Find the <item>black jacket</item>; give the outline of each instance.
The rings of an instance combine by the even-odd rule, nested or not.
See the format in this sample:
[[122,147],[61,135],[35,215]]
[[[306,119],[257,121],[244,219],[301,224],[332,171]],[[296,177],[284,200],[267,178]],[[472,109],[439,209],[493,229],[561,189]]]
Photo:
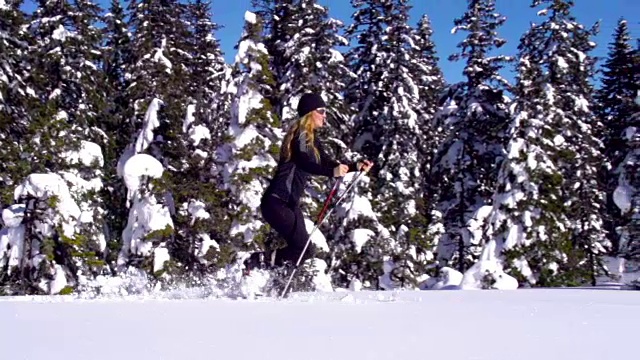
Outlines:
[[[319,161],[317,161],[314,151],[307,143],[307,138],[304,132],[300,131],[295,134],[291,146],[291,156],[289,161],[285,161],[282,155],[278,165],[274,176],[265,192],[264,196],[275,196],[292,205],[298,205],[310,175],[317,175],[329,177],[333,177],[333,169],[341,163],[328,156],[316,136],[314,140],[314,144],[319,153]],[[356,171],[358,166],[354,163],[348,163],[349,171]]]

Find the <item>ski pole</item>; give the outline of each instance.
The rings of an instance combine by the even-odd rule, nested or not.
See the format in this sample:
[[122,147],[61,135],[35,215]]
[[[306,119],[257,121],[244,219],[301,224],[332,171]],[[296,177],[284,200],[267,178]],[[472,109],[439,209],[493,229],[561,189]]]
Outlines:
[[[346,196],[356,183],[359,178],[365,171],[360,170],[354,179],[347,187],[343,193],[338,199],[332,208],[331,208],[326,217],[320,218],[317,222],[312,231],[309,235],[304,248],[300,255],[284,288],[280,296],[282,298],[285,294],[295,274],[297,269],[300,264],[305,253],[310,243],[313,234],[320,226],[324,221],[324,219],[328,218],[329,216],[337,206]],[[337,182],[332,191],[332,194],[339,187]],[[327,206],[328,208],[329,199],[325,204],[325,210]]]
[[336,182],[332,188],[324,204],[323,208],[319,214],[318,216],[317,223],[321,222],[323,218],[323,216],[327,209],[329,205],[331,200],[339,187],[342,183],[343,177],[340,177]]

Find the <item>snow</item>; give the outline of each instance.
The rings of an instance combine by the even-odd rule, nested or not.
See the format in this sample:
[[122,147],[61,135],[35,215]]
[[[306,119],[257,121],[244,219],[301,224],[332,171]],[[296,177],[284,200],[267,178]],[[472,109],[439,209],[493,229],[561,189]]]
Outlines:
[[[168,227],[173,228],[173,222],[169,210],[164,204],[158,203],[155,197],[144,197],[138,198],[137,191],[133,199],[126,228],[123,231],[122,237],[123,241],[122,253],[118,260],[118,265],[123,265],[126,261],[129,254],[150,255],[152,251],[153,242],[145,240],[145,236],[151,232],[164,230]],[[163,252],[162,248],[157,248],[156,251]]]
[[[637,150],[631,149],[616,170],[618,174],[618,183],[613,193],[613,200],[616,206],[620,209],[623,214],[630,212],[633,208],[633,198],[637,191],[636,187],[633,184],[633,178],[631,169],[635,168],[639,154]],[[623,131],[623,138],[628,142],[632,144],[637,136],[637,127],[629,126]]]
[[143,177],[159,178],[162,176],[164,169],[161,163],[151,155],[145,154],[136,154],[127,160],[124,166],[124,171],[123,175],[125,184],[129,191],[129,199],[131,196],[132,192],[137,191],[139,188]]
[[182,130],[183,133],[187,133],[191,127],[191,126],[195,121],[195,114],[194,116],[196,109],[195,104],[188,104],[187,109],[183,123]]
[[81,140],[80,145],[80,149],[77,151],[70,151],[63,154],[63,158],[64,156],[70,164],[76,164],[80,163],[85,166],[91,166],[95,163],[102,168],[104,161],[101,146],[93,142]]
[[637,132],[637,128],[633,126],[628,126],[624,131],[624,133],[623,138],[627,140],[631,140]]
[[161,43],[161,47],[157,49],[153,57],[153,60],[164,65],[166,67],[165,71],[171,74],[172,64],[168,58],[164,55],[164,51],[166,48],[166,42],[167,42],[166,38],[163,38]]
[[145,115],[143,128],[140,132],[138,136],[137,140],[135,144],[135,153],[140,153],[147,149],[153,140],[154,136],[153,132],[159,125],[158,112],[161,106],[165,103],[159,99],[155,98],[151,102],[148,107]]
[[48,289],[48,294],[58,294],[61,290],[67,286],[67,282],[64,270],[62,266],[56,263],[54,266],[55,271],[53,275],[53,280],[47,282],[46,280],[42,280],[47,285],[41,285],[41,287]]
[[258,21],[257,20],[256,14],[250,11],[246,11],[244,17],[245,21],[249,23],[254,24]]
[[[195,122],[195,118],[194,114],[196,109],[194,104],[189,104],[187,108],[186,114],[183,123],[182,131],[187,134],[195,146],[198,146],[203,139],[211,139],[211,134],[209,129],[204,125],[200,124],[193,126],[191,125]],[[198,153],[201,153],[202,151],[198,149]],[[202,157],[206,157],[206,155]]]
[[553,141],[554,145],[559,146],[563,145],[565,142],[565,141],[564,137],[560,135],[556,135],[553,139]]
[[[468,270],[465,272],[460,285],[462,289],[475,289],[492,288],[500,290],[517,290],[519,285],[516,279],[505,273],[502,266],[496,250],[496,241],[492,239],[484,248],[481,258]],[[485,283],[485,278],[489,278],[494,284],[489,284]]]
[[363,246],[371,239],[375,237],[375,233],[369,229],[354,229],[350,234],[351,240],[355,245],[356,250],[359,252],[361,251]]
[[329,51],[331,55],[329,61],[327,62],[332,63],[341,63],[345,60],[343,56],[339,51],[332,49],[329,50]]
[[73,36],[73,34],[67,30],[66,30],[62,24],[60,24],[54,31],[51,37],[57,40],[63,41],[68,37]]
[[460,289],[460,286],[463,279],[463,274],[456,270],[452,268],[448,267],[444,267],[440,270],[439,279],[434,285],[429,288],[432,290],[447,290]]
[[623,214],[631,210],[631,199],[635,191],[632,187],[628,185],[624,176],[620,176],[619,184],[614,191],[613,195],[613,199],[616,206],[620,209]]
[[26,207],[22,204],[14,204],[3,210],[2,215],[2,219],[5,226],[4,228],[0,229],[0,268],[6,265],[10,266],[8,267],[9,275],[12,271],[12,267],[20,264],[20,260],[22,256],[24,244],[25,227],[21,224]]
[[[2,338],[3,356],[8,359],[69,359],[69,354],[78,359],[203,359],[218,358],[278,360],[405,359],[433,358],[510,360],[516,357],[521,360],[558,360],[573,359],[590,360],[632,358],[633,347],[614,345],[635,343],[637,333],[628,330],[640,321],[640,293],[602,290],[572,289],[509,291],[460,291],[352,292],[309,294],[297,294],[286,300],[237,301],[192,297],[184,299],[131,297],[116,299],[80,300],[69,297],[6,297],[0,300],[0,317],[6,330]],[[56,331],[40,331],[51,324],[56,324]],[[68,335],[72,332],[75,338],[69,342]]]
[[154,258],[153,263],[154,271],[161,269],[164,262],[170,259],[167,250],[162,243],[154,249],[151,239],[145,237],[155,231],[162,231],[174,228],[169,207],[165,201],[159,201],[157,197],[142,190],[143,185],[150,189],[152,185],[147,182],[147,178],[160,178],[164,171],[162,164],[151,155],[140,153],[129,157],[123,168],[123,177],[128,191],[127,195],[128,205],[130,206],[127,224],[122,234],[123,245],[118,258],[118,265],[121,270],[125,268],[129,255],[134,254],[145,256],[153,254]]
[[72,238],[76,231],[76,226],[81,214],[81,209],[73,199],[70,193],[69,188],[64,180],[60,175],[52,173],[36,173],[28,176],[23,183],[16,187],[14,194],[14,199],[18,202],[25,198],[32,196],[41,200],[47,200],[55,197],[55,213],[51,215],[50,222],[36,224],[44,236],[50,236],[53,232],[55,225],[61,224],[63,233],[66,236]]
[[25,204],[15,204],[5,208],[2,212],[2,219],[5,226],[10,227],[16,227],[20,225],[24,216],[25,208]]
[[9,7],[5,2],[5,0],[0,0],[0,9],[5,10],[5,9],[9,9]]
[[202,257],[206,255],[209,249],[212,247],[216,249],[220,249],[219,245],[215,240],[211,239],[209,235],[202,233],[204,234],[199,234],[200,240],[202,241],[201,246],[198,253],[198,257]]
[[206,204],[199,200],[191,200],[186,208],[188,212],[192,217],[191,225],[193,225],[196,219],[206,219],[210,218],[210,214],[206,210]]
[[315,246],[324,251],[329,252],[330,250],[325,237],[319,229],[317,229],[312,233],[313,229],[314,229],[316,224],[312,220],[304,218],[306,231],[311,235],[311,241]]
[[170,256],[167,248],[163,247],[160,247],[154,250],[154,260],[153,265],[154,265],[153,269],[154,273],[162,269],[166,261],[170,261]]

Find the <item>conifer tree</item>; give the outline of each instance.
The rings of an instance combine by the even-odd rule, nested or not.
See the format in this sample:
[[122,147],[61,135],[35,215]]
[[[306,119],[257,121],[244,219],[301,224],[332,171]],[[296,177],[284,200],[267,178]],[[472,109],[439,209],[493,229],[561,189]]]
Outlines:
[[[24,280],[30,269],[24,270],[27,259],[23,258],[24,238],[24,204],[13,204],[15,187],[30,173],[29,163],[21,159],[23,137],[28,131],[30,119],[30,107],[38,103],[32,88],[27,84],[29,79],[27,57],[31,43],[28,32],[22,30],[26,22],[25,15],[20,9],[21,1],[8,1],[0,4],[0,140],[2,144],[0,150],[0,206],[2,212],[0,250],[0,294],[18,294],[27,292],[26,287],[30,285],[28,279]],[[26,285],[21,287],[20,282]]]
[[[558,125],[551,118],[546,118],[540,110],[545,104],[544,92],[539,83],[543,75],[538,63],[528,54],[520,53],[517,81],[514,91],[517,100],[509,132],[509,142],[507,146],[507,156],[499,171],[497,188],[493,200],[493,206],[487,220],[485,235],[490,243],[486,247],[497,245],[490,259],[495,260],[505,255],[504,269],[518,279],[521,284],[536,284],[541,269],[552,268],[554,263],[559,260],[552,241],[566,241],[566,229],[569,225],[568,219],[564,212],[561,193],[562,174],[555,162],[558,157],[555,140]],[[486,279],[488,285],[500,275],[495,273],[495,269],[490,269]],[[532,249],[526,252],[520,249],[525,247]],[[520,49],[525,48],[522,42]]]
[[13,203],[13,191],[16,185],[29,173],[28,164],[20,160],[21,146],[20,142],[28,128],[30,102],[37,102],[34,96],[33,90],[28,84],[28,68],[27,57],[30,43],[29,34],[21,28],[26,22],[25,16],[20,9],[21,1],[7,1],[0,9],[0,141],[3,145],[0,149],[0,156],[3,160],[0,163],[0,210]]
[[233,92],[234,96],[231,107],[231,120],[225,144],[218,149],[217,158],[224,187],[229,193],[230,203],[228,208],[232,221],[230,233],[235,250],[246,251],[264,250],[267,232],[267,226],[260,220],[259,207],[260,199],[275,168],[279,150],[279,145],[283,137],[278,118],[273,111],[273,107],[265,95],[269,93],[269,89],[274,80],[269,68],[269,55],[262,41],[262,19],[254,13],[246,11],[244,32],[237,46],[238,50],[233,71]]
[[443,140],[444,130],[441,125],[436,123],[436,114],[438,111],[438,103],[445,86],[444,76],[438,64],[439,58],[436,51],[435,45],[432,39],[433,32],[429,18],[426,14],[421,17],[414,32],[415,69],[412,69],[413,76],[417,78],[418,90],[420,101],[418,105],[418,114],[421,125],[424,129],[421,133],[422,137],[416,139],[420,146],[420,156],[422,167],[422,172],[428,174],[430,170],[438,145]]
[[493,236],[497,244],[496,255],[505,255],[505,268],[524,285],[550,286],[592,283],[601,271],[601,256],[608,246],[602,227],[601,212],[603,201],[603,193],[598,183],[597,171],[603,162],[601,146],[594,134],[602,129],[590,107],[592,91],[588,81],[593,75],[593,59],[587,54],[595,45],[590,39],[593,32],[577,22],[570,12],[572,1],[546,1],[534,0],[531,7],[546,6],[538,14],[546,18],[539,24],[533,24],[520,41],[520,75],[518,89],[518,111],[514,117],[508,155],[500,174],[500,185],[496,194],[487,235]]
[[[252,4],[256,10],[256,15],[262,19],[263,25],[262,33],[264,46],[269,54],[269,61],[270,69],[273,74],[274,81],[271,85],[270,92],[267,96],[273,107],[273,110],[278,117],[282,119],[284,108],[283,98],[284,89],[279,86],[283,83],[279,81],[284,78],[287,65],[287,58],[288,45],[292,39],[296,36],[296,32],[300,26],[293,19],[295,15],[300,12],[301,8],[299,5],[300,0],[252,0]],[[287,122],[280,122],[283,129],[287,126]]]
[[288,23],[278,18],[278,26],[285,28],[294,35],[286,42],[280,39],[275,39],[275,47],[281,51],[281,57],[282,67],[278,71],[283,75],[276,79],[278,87],[282,90],[280,97],[282,108],[281,119],[287,125],[298,118],[295,110],[297,103],[297,98],[306,92],[313,92],[320,93],[326,98],[327,106],[332,113],[330,119],[333,125],[338,125],[331,135],[335,136],[344,130],[346,119],[345,108],[341,96],[346,81],[353,77],[336,47],[347,45],[346,41],[340,36],[339,32],[343,26],[342,22],[328,17],[328,8],[319,5],[315,0],[300,0],[293,3],[293,11],[289,11]]
[[613,197],[618,181],[616,170],[630,150],[626,147],[628,143],[624,137],[624,130],[633,113],[635,92],[638,87],[636,80],[637,75],[634,71],[634,50],[630,44],[631,40],[626,20],[620,19],[613,37],[613,41],[609,46],[609,54],[603,66],[602,88],[596,93],[598,116],[604,122],[606,130],[601,138],[604,142],[605,156],[611,163],[611,171],[606,172],[604,181],[607,185],[607,219],[605,223],[612,242],[614,251],[618,250],[618,239],[615,229],[620,225],[622,220],[620,210],[615,204]]
[[640,179],[639,175],[640,153],[640,103],[640,93],[636,98],[635,113],[630,116],[626,123],[627,126],[623,133],[623,138],[626,142],[625,146],[627,153],[620,164],[615,170],[618,175],[614,192],[612,197],[621,214],[619,225],[616,230],[620,237],[619,244],[618,254],[626,259],[635,260],[640,260]]
[[[129,27],[132,32],[130,51],[131,59],[125,76],[131,83],[126,94],[132,117],[129,119],[136,131],[134,140],[120,157],[118,174],[126,181],[128,176],[125,169],[134,155],[145,154],[151,155],[162,167],[161,178],[148,182],[146,190],[154,190],[150,192],[128,187],[130,204],[128,224],[123,233],[123,245],[118,262],[121,269],[131,265],[142,266],[144,270],[170,281],[171,276],[185,274],[190,268],[191,242],[192,238],[189,226],[191,219],[181,211],[196,197],[192,188],[184,183],[184,173],[188,166],[188,143],[182,132],[189,99],[187,89],[189,72],[185,65],[189,60],[189,31],[186,20],[186,5],[171,0],[157,1],[140,0],[129,3],[130,17]],[[147,221],[139,216],[151,208],[159,207],[161,221],[150,227],[144,227],[142,233],[131,230],[139,227],[138,222]],[[142,240],[145,246],[131,246]],[[131,192],[140,192],[138,197],[132,197]],[[153,243],[151,251],[146,247]]]
[[433,34],[429,17],[425,14],[420,19],[414,31],[414,49],[415,53],[413,62],[415,67],[411,71],[418,87],[419,101],[417,110],[418,126],[421,130],[414,139],[418,152],[418,157],[422,182],[416,197],[417,223],[415,229],[411,235],[413,241],[418,243],[423,250],[421,256],[422,260],[417,262],[423,268],[416,273],[425,273],[431,264],[433,246],[438,243],[441,235],[441,216],[435,209],[435,200],[436,191],[439,181],[430,177],[431,170],[438,147],[443,140],[444,130],[441,124],[437,123],[438,102],[445,85],[445,80],[439,65],[435,45],[431,38]]
[[194,115],[197,122],[207,126],[212,134],[212,141],[216,143],[222,140],[223,134],[228,126],[230,96],[226,90],[230,68],[225,62],[216,33],[220,29],[219,25],[211,20],[211,2],[204,0],[194,0],[189,6],[189,20],[191,27],[190,45],[193,54],[189,63],[191,75],[189,91],[192,95],[196,110]]
[[494,169],[499,166],[504,155],[505,131],[508,124],[508,99],[502,94],[508,84],[499,71],[512,60],[508,55],[489,55],[500,48],[507,42],[498,36],[498,30],[507,19],[495,11],[495,0],[469,0],[467,10],[462,17],[455,19],[453,32],[464,31],[468,35],[457,45],[461,52],[450,55],[450,60],[466,60],[463,72],[467,80],[450,87],[450,95],[444,104],[438,124],[448,128],[446,137],[437,154],[431,177],[440,181],[438,196],[438,211],[442,213],[446,233],[438,244],[438,257],[443,265],[455,267],[462,272],[476,261],[481,249],[481,238],[473,231],[474,221],[483,222],[482,214],[490,202],[495,186],[497,173]]
[[[180,130],[174,128],[174,140],[168,149],[180,166],[172,166],[172,194],[176,203],[175,223],[177,230],[171,245],[171,256],[184,267],[183,275],[198,277],[217,270],[225,264],[224,250],[220,243],[227,238],[228,218],[226,212],[228,195],[217,186],[220,180],[216,175],[215,152],[223,140],[223,129],[228,123],[229,95],[226,91],[227,86],[228,68],[224,61],[215,32],[220,27],[211,20],[210,2],[197,0],[188,4],[185,15],[190,29],[184,45],[190,55],[186,60],[188,82],[183,80],[187,97],[184,101],[185,113]],[[186,183],[183,179],[190,179]]]
[[420,65],[421,49],[415,48],[414,31],[407,23],[410,6],[403,0],[384,0],[368,2],[353,0],[352,4],[356,10],[353,16],[354,21],[347,31],[347,35],[354,44],[347,54],[347,58],[356,77],[347,85],[346,98],[356,114],[353,118],[354,137],[353,144],[354,150],[375,161],[376,165],[372,183],[373,208],[381,224],[388,229],[390,235],[386,240],[389,246],[383,246],[391,252],[384,254],[386,263],[384,271],[387,278],[390,272],[399,272],[399,283],[404,286],[413,281],[407,281],[404,269],[408,272],[415,270],[412,253],[425,251],[428,246],[418,239],[424,231],[422,217],[417,211],[417,199],[421,194],[423,175],[418,158],[420,150],[418,139],[422,138],[422,131],[429,131],[421,126],[420,96],[419,83],[425,80],[425,73],[433,70]]
[[[330,244],[330,266],[328,272],[334,287],[356,289],[378,290],[395,288],[403,280],[401,276],[398,282],[392,279],[392,275],[404,269],[395,265],[389,254],[393,253],[391,235],[381,222],[372,208],[370,178],[363,176],[354,186],[353,190],[335,210],[335,216],[339,220],[328,237]],[[345,178],[336,196],[341,196],[347,185],[354,181],[354,173],[349,173]]]
[[130,46],[131,38],[128,29],[124,10],[119,0],[111,0],[109,11],[104,17],[105,26],[103,30],[104,46],[103,50],[104,56],[102,67],[106,82],[106,115],[101,125],[108,137],[108,141],[104,149],[105,164],[104,187],[105,194],[110,200],[105,216],[107,224],[107,238],[109,249],[108,261],[112,266],[117,259],[117,253],[121,245],[121,235],[126,225],[127,213],[126,200],[127,190],[125,185],[118,176],[118,160],[128,144],[134,131],[132,122],[128,121],[133,114],[127,96],[127,89],[130,84],[129,80],[126,76],[126,69],[131,60]]
[[640,40],[632,53],[633,71],[635,79],[635,96],[633,108],[634,112],[625,123],[626,127],[623,132],[622,139],[627,143],[622,147],[628,150],[623,160],[613,173],[617,175],[616,187],[613,194],[613,201],[620,210],[621,214],[620,225],[615,229],[620,238],[617,250],[619,255],[627,259],[640,260],[640,215],[638,211],[640,204],[640,182],[638,178],[638,162],[640,158],[640,139],[638,131],[640,127]]
[[22,133],[21,150],[28,168],[15,189],[13,200],[22,208],[23,246],[30,250],[21,255],[20,270],[24,292],[68,292],[104,271],[106,243],[103,232],[104,201],[100,196],[103,161],[102,149],[105,139],[104,133],[98,126],[104,107],[104,94],[96,84],[102,82],[97,63],[100,58],[100,34],[95,26],[100,8],[89,1],[78,1],[73,4],[64,1],[52,3],[41,1],[27,26],[34,43],[26,57],[31,67],[28,82],[38,100],[29,107],[29,124]]

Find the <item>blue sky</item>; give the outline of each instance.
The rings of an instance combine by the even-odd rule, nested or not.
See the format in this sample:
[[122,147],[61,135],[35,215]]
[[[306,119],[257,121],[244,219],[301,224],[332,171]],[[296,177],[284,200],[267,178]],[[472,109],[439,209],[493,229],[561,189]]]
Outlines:
[[[454,82],[462,80],[463,63],[447,61],[448,56],[456,51],[456,46],[465,34],[452,35],[450,31],[453,26],[453,19],[462,15],[466,8],[467,0],[409,0],[412,6],[410,22],[413,26],[424,13],[428,14],[431,19],[434,32],[433,38],[440,60],[440,65],[448,82]],[[623,16],[628,20],[635,47],[635,39],[640,38],[640,0],[575,0],[574,14],[582,24],[590,25],[601,20],[601,33],[594,39],[599,45],[591,55],[605,57],[618,19]],[[236,52],[234,48],[242,32],[245,11],[251,10],[251,0],[212,0],[213,20],[223,26],[216,34],[220,41],[227,62],[232,62]],[[503,49],[502,54],[515,55],[520,36],[526,31],[532,21],[536,21],[536,10],[528,7],[532,0],[497,0],[497,11],[508,17],[507,21],[500,31],[500,35],[508,41]],[[350,24],[353,10],[349,0],[318,0],[320,4],[328,7],[332,17]],[[33,0],[25,0],[25,7],[28,11],[33,9]],[[108,8],[110,0],[96,0],[104,8]]]

